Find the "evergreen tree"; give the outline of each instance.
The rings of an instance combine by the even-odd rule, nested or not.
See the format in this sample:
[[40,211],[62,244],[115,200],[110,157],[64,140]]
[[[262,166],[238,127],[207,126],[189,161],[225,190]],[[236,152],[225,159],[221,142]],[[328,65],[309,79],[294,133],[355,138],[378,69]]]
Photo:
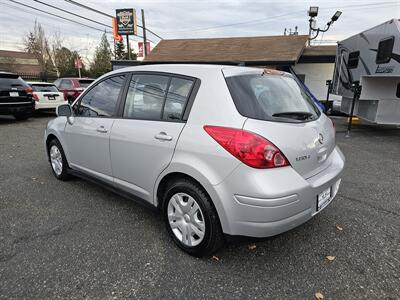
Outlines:
[[[130,59],[132,60],[137,60],[137,53],[134,52],[131,46],[130,51],[131,55]],[[126,52],[125,57],[126,60],[128,60],[129,58],[128,52]]]
[[72,76],[76,76],[77,71],[75,68],[74,63],[75,59],[78,55],[75,51],[73,52],[69,49],[65,47],[62,46],[62,47],[54,50],[55,63],[58,69],[59,75],[61,77]]
[[115,45],[116,45],[115,52],[115,59],[118,60],[124,60],[126,55],[125,49],[125,45],[124,45],[123,41],[117,41]]
[[107,37],[105,33],[102,36],[100,43],[96,48],[96,49],[93,60],[90,66],[90,72],[94,77],[98,77],[111,70],[111,65],[112,53],[110,45],[107,39]]

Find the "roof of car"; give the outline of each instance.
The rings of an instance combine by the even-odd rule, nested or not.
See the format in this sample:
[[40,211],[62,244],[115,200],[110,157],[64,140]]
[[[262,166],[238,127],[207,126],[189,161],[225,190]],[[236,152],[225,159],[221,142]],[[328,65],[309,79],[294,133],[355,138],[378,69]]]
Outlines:
[[17,75],[17,74],[9,72],[1,71],[0,70],[0,74],[9,75]]
[[262,72],[263,68],[259,68],[240,66],[225,65],[211,64],[150,64],[148,65],[142,65],[123,68],[119,69],[107,74],[117,74],[125,72],[143,71],[162,72],[198,77],[206,76],[210,72],[219,73],[224,72],[225,76],[229,73],[229,76],[242,74],[247,73]]
[[27,81],[28,84],[33,85],[37,84],[44,85],[54,85],[54,83],[44,82],[37,82]]
[[82,78],[76,77],[63,77],[61,78],[57,78],[60,79],[65,79],[80,80],[94,80],[96,79],[85,77],[80,77]]

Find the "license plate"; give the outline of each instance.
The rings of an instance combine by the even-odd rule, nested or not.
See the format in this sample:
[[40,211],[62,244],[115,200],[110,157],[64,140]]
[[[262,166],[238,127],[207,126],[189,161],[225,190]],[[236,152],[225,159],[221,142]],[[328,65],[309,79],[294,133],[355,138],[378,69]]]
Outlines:
[[55,100],[55,96],[48,96],[48,100]]
[[317,204],[318,210],[322,209],[329,201],[331,197],[331,187],[329,187],[319,194],[317,198]]
[[9,95],[12,97],[19,97],[19,93],[17,92],[9,92]]

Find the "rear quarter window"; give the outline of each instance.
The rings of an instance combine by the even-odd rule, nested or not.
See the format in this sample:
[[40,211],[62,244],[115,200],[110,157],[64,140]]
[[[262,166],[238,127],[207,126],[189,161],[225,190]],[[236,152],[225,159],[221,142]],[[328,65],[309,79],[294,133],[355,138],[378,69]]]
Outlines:
[[317,119],[320,114],[319,110],[316,106],[313,101],[303,89],[292,77],[287,76],[252,74],[235,76],[226,78],[227,85],[238,112],[242,115],[250,118],[270,121],[293,122],[306,121],[299,118],[299,115],[293,116],[277,116],[286,113],[304,113],[310,116],[306,120]]
[[25,81],[24,82],[21,78],[9,77],[0,77],[0,89],[7,89],[15,88],[20,89],[27,88],[28,86]]
[[38,92],[59,92],[59,91],[55,85],[47,85],[41,84],[43,85],[37,84],[31,84],[33,91]]

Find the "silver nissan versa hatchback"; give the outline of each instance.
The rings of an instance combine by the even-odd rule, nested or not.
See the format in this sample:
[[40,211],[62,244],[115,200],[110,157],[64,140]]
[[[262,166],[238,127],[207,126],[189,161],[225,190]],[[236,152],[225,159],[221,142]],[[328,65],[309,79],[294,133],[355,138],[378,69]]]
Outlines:
[[45,132],[44,143],[54,175],[64,181],[71,174],[97,181],[125,196],[129,196],[157,208],[162,212],[168,232],[176,244],[185,251],[196,256],[209,255],[221,246],[226,235],[235,236],[268,237],[287,231],[305,222],[323,210],[337,194],[345,158],[335,143],[335,129],[331,120],[322,113],[292,75],[280,71],[228,66],[179,64],[175,65],[150,65],[126,68],[111,72],[98,79],[71,105],[65,104],[57,108],[58,117],[50,121]]

